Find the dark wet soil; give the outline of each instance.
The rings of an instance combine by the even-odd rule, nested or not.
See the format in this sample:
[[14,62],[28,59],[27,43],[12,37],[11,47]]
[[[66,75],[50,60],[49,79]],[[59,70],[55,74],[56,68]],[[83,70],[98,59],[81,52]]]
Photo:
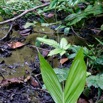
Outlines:
[[[44,28],[43,31],[38,28],[39,27],[38,25],[36,31],[38,31],[38,33],[34,33],[33,31],[33,27],[30,27],[26,29],[22,27],[26,22],[26,20],[25,19],[21,19],[16,22],[17,23],[11,24],[13,25],[12,29],[12,33],[11,30],[8,32],[9,28],[10,30],[9,26],[7,26],[3,25],[2,27],[3,31],[0,31],[0,34],[2,34],[0,37],[0,103],[54,103],[51,97],[47,91],[42,89],[43,82],[42,81],[41,74],[40,76],[39,62],[36,49],[28,45],[34,45],[37,36],[41,36],[44,34],[40,34],[44,31],[45,33],[45,31],[50,33],[53,34],[53,31],[48,28]],[[15,47],[19,45],[18,43],[23,43],[24,45],[19,47]],[[3,27],[5,28],[6,26],[6,29],[3,29]],[[9,34],[9,39],[8,37]],[[3,39],[4,38],[6,39]]]

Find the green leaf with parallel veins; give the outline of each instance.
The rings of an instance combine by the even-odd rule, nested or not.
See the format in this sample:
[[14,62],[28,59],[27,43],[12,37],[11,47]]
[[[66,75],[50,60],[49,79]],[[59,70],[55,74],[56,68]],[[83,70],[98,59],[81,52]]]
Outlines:
[[64,103],[76,103],[76,102],[78,98],[82,92],[84,88],[86,79],[86,66],[84,60],[83,49],[81,48],[78,52],[73,62],[71,67],[70,68],[66,83],[64,91]]
[[47,89],[51,95],[55,102],[56,103],[76,103],[77,100],[83,90],[85,85],[86,75],[86,66],[84,60],[83,51],[82,47],[78,52],[72,64],[72,66],[71,66],[67,77],[66,84],[64,88],[64,90],[62,90],[62,88],[59,82],[58,78],[54,72],[52,68],[48,63],[43,57],[39,52],[40,65],[42,77],[45,85]]
[[57,77],[51,66],[49,64],[43,57],[39,52],[40,66],[40,67],[42,75],[43,80],[45,84],[46,88],[49,92],[56,103],[63,103],[63,99],[62,98],[63,96],[63,92],[61,86]]

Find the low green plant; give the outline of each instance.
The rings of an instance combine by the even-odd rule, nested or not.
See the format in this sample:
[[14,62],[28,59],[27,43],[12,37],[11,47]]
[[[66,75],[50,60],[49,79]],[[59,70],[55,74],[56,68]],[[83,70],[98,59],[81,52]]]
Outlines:
[[33,1],[29,0],[8,0],[10,1],[5,0],[1,0],[0,3],[0,13],[2,16],[2,17],[6,19],[9,18],[13,17],[15,15],[19,14],[23,11],[28,9],[33,8],[39,4],[40,4],[42,3],[38,0]]
[[[55,40],[49,39],[38,37],[37,40],[39,40],[39,41],[44,43],[54,48],[54,49],[49,52],[48,56],[57,55],[55,54],[60,54],[61,57],[62,55],[66,54],[66,56],[70,59],[75,57],[78,51],[81,47],[82,46],[79,46],[68,44],[68,42],[65,38],[61,38],[60,43],[57,43]],[[83,47],[83,49],[85,56],[89,55],[89,50],[85,47]],[[68,53],[71,52],[73,53]]]
[[90,76],[86,79],[87,83],[88,88],[89,87],[94,86],[96,88],[101,88],[103,91],[103,74],[98,74],[96,75],[92,75]]
[[65,51],[71,47],[70,43],[69,45],[67,41],[65,38],[62,38],[60,42],[61,43],[57,43],[55,40],[42,38],[38,37],[37,40],[39,40],[39,41],[49,45],[55,48],[56,49],[51,50],[48,55],[49,56],[55,55],[56,54],[60,54],[61,56],[67,52]]
[[65,85],[61,85],[59,81],[57,76],[53,70],[53,69],[50,65],[43,57],[39,52],[40,66],[41,72],[43,80],[47,90],[48,90],[55,102],[56,103],[76,103],[78,98],[82,92],[84,88],[86,79],[86,66],[84,60],[83,52],[83,48],[81,48],[78,52],[70,68],[66,81],[64,84]]

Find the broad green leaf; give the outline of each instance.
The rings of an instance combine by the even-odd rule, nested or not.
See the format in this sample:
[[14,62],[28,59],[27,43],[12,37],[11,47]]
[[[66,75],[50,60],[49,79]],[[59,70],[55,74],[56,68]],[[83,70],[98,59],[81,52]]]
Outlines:
[[[84,88],[86,77],[86,66],[84,60],[83,51],[82,47],[77,54],[75,58],[69,71],[69,73],[67,77],[66,84],[64,88],[64,89],[63,91],[59,82],[58,78],[54,72],[52,68],[48,63],[39,52],[40,65],[42,77],[45,85],[47,89],[56,103],[76,103],[77,100]],[[65,79],[65,78],[66,77],[62,78]]]
[[102,24],[100,29],[103,30],[103,24]]
[[60,56],[64,55],[66,52],[67,51],[63,50],[62,51],[60,54]]
[[73,14],[68,15],[65,19],[65,21],[70,21],[74,19],[76,19],[74,18],[78,15],[75,13]]
[[70,28],[69,27],[64,29],[64,34],[67,35],[69,34]]
[[57,49],[51,50],[48,55],[48,56],[52,56],[62,52],[63,50],[58,48]]
[[83,51],[82,47],[77,54],[73,62],[71,67],[70,68],[70,69],[67,79],[64,91],[64,103],[76,103],[76,102],[78,98],[82,92],[84,88],[86,79],[86,66],[84,60]]
[[71,53],[73,54],[69,54],[68,57],[69,59],[73,59],[76,55],[76,53]]
[[46,39],[38,37],[37,40],[39,40],[39,41],[51,46],[57,48],[59,47],[59,44],[55,41],[50,39]]
[[103,55],[99,56],[101,57],[96,58],[95,62],[93,62],[97,65],[99,65],[103,66]]
[[89,87],[94,86],[96,88],[101,87],[99,88],[103,89],[103,74],[99,74],[94,76],[92,75],[87,78],[87,86]]
[[88,72],[86,73],[86,77],[90,76],[91,74],[92,73]]
[[[70,20],[67,24],[68,26],[73,25],[77,23],[83,19],[84,18],[86,18],[86,14],[84,13],[82,14],[78,13],[75,17],[74,19]],[[71,15],[72,15],[72,14],[71,13]]]
[[66,39],[64,38],[62,38],[60,42],[60,48],[64,49],[67,45],[68,43]]
[[92,10],[96,10],[92,13],[95,15],[97,15],[103,13],[103,5],[102,4],[100,5],[95,5]]
[[67,26],[69,26],[73,25],[77,23],[88,16],[89,15],[94,14],[92,15],[97,15],[103,13],[103,6],[101,5],[93,5],[95,6],[89,5],[84,11],[75,13],[73,14],[71,14],[65,18],[66,23],[68,20]]
[[66,50],[69,49],[71,46],[71,44],[68,44],[67,46],[62,49]]
[[61,86],[57,77],[51,66],[49,64],[43,57],[39,52],[40,66],[40,67],[42,75],[43,80],[47,89],[56,103],[63,103],[63,98],[62,100],[63,94],[63,92]]

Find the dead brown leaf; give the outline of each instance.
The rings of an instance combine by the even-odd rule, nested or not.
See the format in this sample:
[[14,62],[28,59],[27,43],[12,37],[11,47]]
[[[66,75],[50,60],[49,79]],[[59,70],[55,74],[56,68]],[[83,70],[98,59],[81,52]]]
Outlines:
[[60,63],[63,64],[67,61],[68,61],[68,58],[62,58],[61,60],[60,58]]
[[6,79],[1,81],[0,84],[1,87],[9,86],[11,84],[18,84],[23,83],[23,77],[18,77],[20,78],[16,78]]
[[22,43],[17,41],[18,42],[12,42],[8,44],[9,47],[13,49],[15,49],[23,46],[26,45]]

